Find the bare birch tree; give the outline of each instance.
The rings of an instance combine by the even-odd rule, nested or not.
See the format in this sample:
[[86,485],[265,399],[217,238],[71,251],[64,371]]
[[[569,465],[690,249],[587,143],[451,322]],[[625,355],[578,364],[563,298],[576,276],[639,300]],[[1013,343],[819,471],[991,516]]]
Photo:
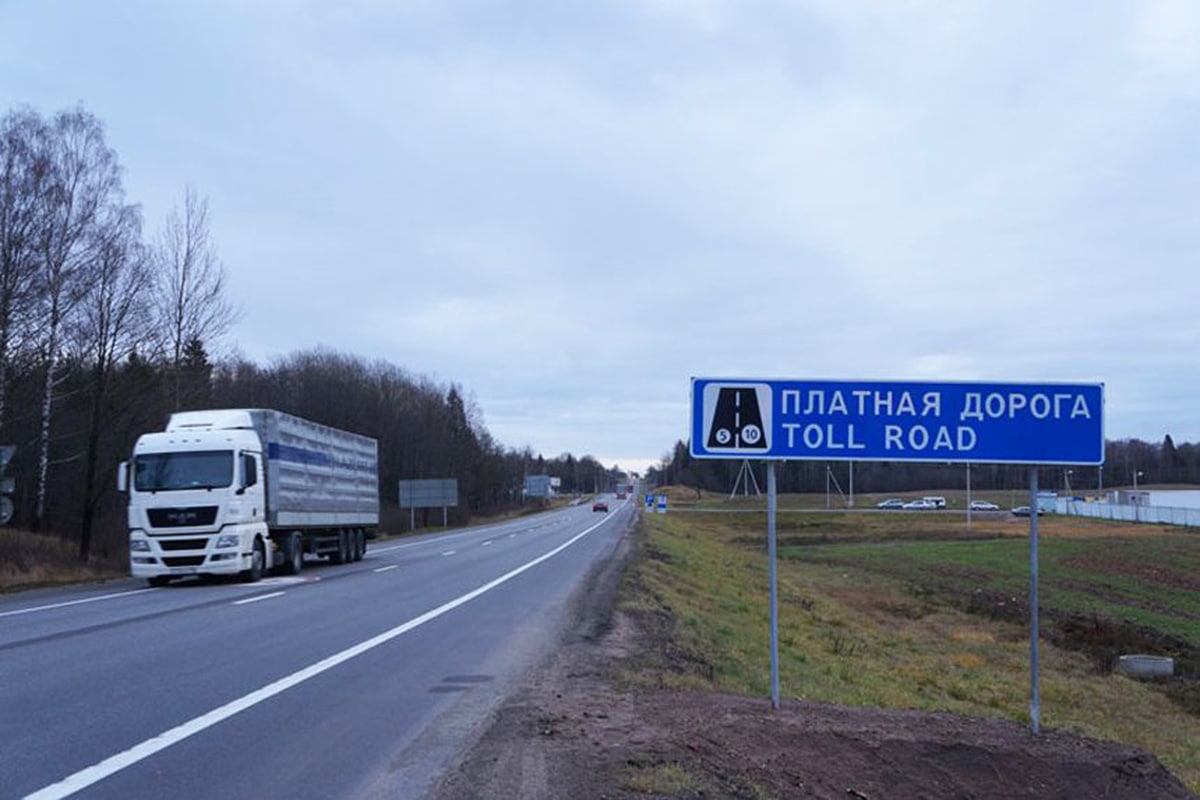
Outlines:
[[85,271],[95,262],[96,227],[105,224],[104,214],[121,195],[120,169],[115,154],[105,145],[102,126],[95,117],[81,109],[57,113],[51,122],[43,147],[47,176],[42,191],[37,194],[38,212],[37,250],[44,331],[41,345],[44,374],[38,456],[35,520],[40,529],[44,524],[47,477],[49,469],[52,415],[58,368],[62,352],[63,326],[83,292]]
[[156,243],[154,254],[158,279],[155,296],[156,315],[164,338],[163,345],[173,373],[174,407],[180,409],[184,401],[181,390],[183,368],[189,342],[197,341],[211,348],[212,342],[226,333],[241,314],[226,295],[227,281],[225,270],[210,239],[207,200],[198,197],[193,188],[187,187],[182,217],[177,207],[170,213]]
[[30,110],[13,111],[0,118],[0,431],[2,431],[6,417],[10,368],[15,351],[31,337],[32,307],[35,300],[35,284],[37,276],[36,237],[38,220],[37,199],[42,190],[40,183],[45,177],[45,153],[39,151],[39,142],[46,137],[46,125],[40,116]]
[[149,311],[151,266],[147,249],[141,242],[141,219],[135,206],[118,206],[109,210],[107,223],[94,229],[94,261],[89,273],[90,282],[70,326],[71,338],[78,350],[77,361],[88,369],[88,415],[80,532],[80,558],[86,560],[90,554],[93,522],[104,487],[111,484],[111,468],[101,469],[102,442],[104,431],[114,432],[122,427],[113,419],[117,412],[110,407],[110,383],[115,366],[134,353],[150,322]]

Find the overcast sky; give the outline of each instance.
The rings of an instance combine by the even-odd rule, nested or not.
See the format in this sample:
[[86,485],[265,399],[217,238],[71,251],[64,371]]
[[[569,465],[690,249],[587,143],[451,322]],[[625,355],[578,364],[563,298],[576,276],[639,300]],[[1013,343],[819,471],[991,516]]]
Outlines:
[[1107,438],[1200,440],[1200,2],[1099,2],[640,0],[529,3],[438,0],[208,0],[204,2],[0,0],[0,113],[26,103],[44,114],[81,104],[102,121],[151,236],[190,185],[209,202],[212,236],[244,314],[227,344],[258,363],[321,346],[463,385],[498,441],[553,456],[567,451],[636,470],[656,461],[687,433],[690,376],[1105,382]]

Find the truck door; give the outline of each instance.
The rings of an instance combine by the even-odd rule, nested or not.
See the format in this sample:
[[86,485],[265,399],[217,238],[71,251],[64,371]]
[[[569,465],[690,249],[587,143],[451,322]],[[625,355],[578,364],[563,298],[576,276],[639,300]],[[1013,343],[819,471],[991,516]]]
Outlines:
[[265,501],[261,476],[261,454],[253,452],[243,452],[240,457],[241,465],[241,478],[238,492],[249,505],[252,519],[261,519],[265,512]]

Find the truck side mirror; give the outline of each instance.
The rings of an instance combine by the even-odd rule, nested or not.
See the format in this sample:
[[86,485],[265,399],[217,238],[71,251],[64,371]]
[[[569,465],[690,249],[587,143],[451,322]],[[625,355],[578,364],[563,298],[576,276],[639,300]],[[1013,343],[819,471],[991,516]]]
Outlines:
[[121,492],[126,492],[128,489],[128,474],[129,462],[123,461],[118,465],[117,474],[117,489]]

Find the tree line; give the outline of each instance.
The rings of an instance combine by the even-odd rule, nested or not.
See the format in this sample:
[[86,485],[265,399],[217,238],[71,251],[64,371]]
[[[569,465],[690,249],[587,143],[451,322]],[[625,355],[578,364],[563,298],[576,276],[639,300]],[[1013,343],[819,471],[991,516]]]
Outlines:
[[0,116],[0,444],[16,448],[4,474],[13,481],[14,525],[78,540],[80,556],[125,557],[124,498],[115,491],[116,470],[142,432],[161,429],[172,411],[227,407],[269,407],[379,439],[383,525],[399,531],[409,518],[397,510],[399,479],[458,478],[460,502],[454,520],[522,505],[523,476],[533,471],[560,476],[564,492],[606,486],[614,475],[594,459],[567,454],[548,461],[528,450],[507,449],[489,435],[478,409],[459,385],[437,383],[384,361],[374,362],[324,349],[295,353],[262,366],[239,356],[212,356],[243,312],[227,296],[227,273],[209,233],[207,201],[190,188],[152,235],[144,235],[141,207],[126,199],[118,156],[105,142],[102,122],[81,107],[46,115],[21,107]]
[[[902,462],[857,462],[852,473],[848,462],[788,461],[779,463],[776,471],[777,491],[798,493],[849,492],[851,479],[854,493],[884,493],[944,489],[966,490],[968,480],[973,491],[1027,491],[1029,484],[1029,466],[973,463],[968,471],[965,464]],[[1159,445],[1136,439],[1106,441],[1103,467],[1039,467],[1038,482],[1042,489],[1082,496],[1096,495],[1102,490],[1136,485],[1200,484],[1200,445],[1186,443],[1177,446],[1168,433]],[[659,485],[675,484],[716,492],[732,492],[743,466],[740,460],[692,459],[687,442],[678,441],[646,477]],[[761,463],[751,462],[759,486],[765,489],[765,470]]]

